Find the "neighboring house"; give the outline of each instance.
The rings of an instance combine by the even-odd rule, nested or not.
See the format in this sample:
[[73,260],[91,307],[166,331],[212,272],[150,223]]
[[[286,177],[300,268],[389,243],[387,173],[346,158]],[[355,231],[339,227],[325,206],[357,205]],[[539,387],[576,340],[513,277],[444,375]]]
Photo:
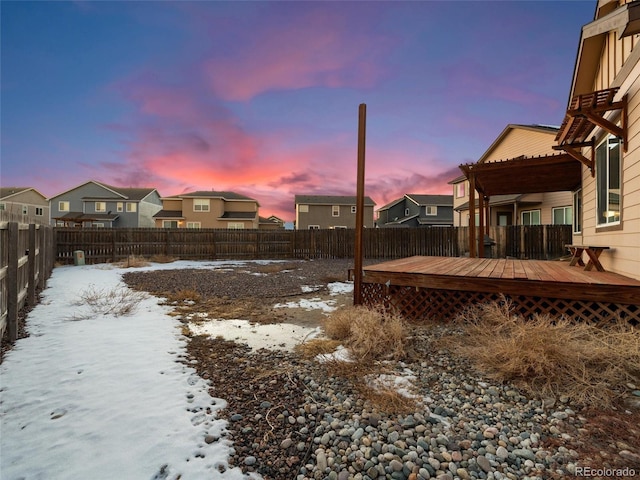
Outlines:
[[259,229],[259,203],[254,199],[233,192],[219,191],[197,191],[162,198],[162,209],[154,215],[155,226],[162,228],[210,228],[233,229]]
[[[309,195],[295,195],[295,204],[296,217],[295,226],[296,230],[316,229],[356,228],[356,212],[357,196],[331,196]],[[364,196],[364,228],[374,228],[374,211],[375,203],[370,197]]]
[[581,189],[575,191],[574,244],[609,246],[599,259],[606,269],[640,280],[640,107],[640,20],[640,2],[598,0],[593,22],[582,27],[566,115],[557,136],[558,149],[573,157],[581,167]]
[[33,220],[37,223],[48,224],[50,211],[48,199],[35,189],[30,187],[2,187],[0,190],[0,211],[5,212],[7,219]]
[[57,226],[90,227],[121,227],[125,228],[148,227],[154,227],[153,215],[162,208],[159,194],[155,188],[127,188],[112,186],[92,180],[54,196],[49,199],[52,223]]
[[405,194],[402,198],[395,200],[380,208],[377,212],[377,227],[411,227],[434,226],[453,226],[453,195]]
[[259,216],[259,229],[264,230],[279,230],[285,228],[285,222],[278,217],[273,215],[267,218]]
[[[572,191],[556,192],[522,193],[490,196],[489,201],[488,224],[501,226],[514,225],[571,224],[572,220]],[[509,124],[480,158],[477,163],[495,162],[507,159],[539,157],[556,153],[553,148],[555,138],[559,131],[558,127],[539,125],[529,125]],[[469,182],[464,174],[449,182],[453,187],[453,208],[455,212],[453,222],[455,226],[469,226]],[[478,223],[478,205],[476,201],[476,226]]]

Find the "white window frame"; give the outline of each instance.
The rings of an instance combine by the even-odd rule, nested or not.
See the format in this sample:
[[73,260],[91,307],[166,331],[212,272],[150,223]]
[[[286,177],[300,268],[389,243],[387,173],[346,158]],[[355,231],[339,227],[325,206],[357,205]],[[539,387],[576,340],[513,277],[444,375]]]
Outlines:
[[[573,220],[573,210],[572,206],[563,206],[559,207],[552,207],[552,223],[555,225],[571,225]],[[562,210],[563,212],[563,222],[559,223],[556,222],[556,212]]]
[[59,201],[58,204],[58,210],[61,212],[69,212],[70,210],[70,202],[68,201]]
[[318,225],[309,225],[308,228],[310,230],[319,230],[320,228],[320,226]]
[[464,181],[457,184],[456,185],[456,198],[462,198],[466,196],[466,184]]
[[42,207],[35,207],[35,216],[43,216],[44,208]]
[[92,225],[94,227],[100,228],[104,228],[104,223],[100,222],[93,222]]
[[227,229],[234,230],[238,230],[245,229],[245,225],[244,222],[228,222],[227,225]]
[[99,213],[106,212],[106,208],[107,208],[106,202],[96,201],[94,205],[95,211]]
[[[535,226],[540,225],[541,225],[541,213],[540,209],[533,209],[531,210],[524,210],[520,212],[521,225]],[[531,215],[533,214],[537,214],[538,219],[538,223],[531,223]],[[529,223],[525,223],[525,214],[528,214],[530,218]]]
[[347,226],[332,226],[331,229],[347,229]]
[[24,215],[28,215],[28,207],[27,205],[23,205],[22,208],[22,214]]
[[[620,224],[621,218],[622,197],[621,196],[622,174],[622,155],[621,151],[622,141],[617,137],[609,135],[596,147],[596,166],[596,227],[606,227]],[[615,160],[611,153],[614,149],[617,150],[617,165],[618,175],[616,179],[612,179],[612,165]],[[617,195],[617,205],[611,202],[612,196]],[[617,181],[617,188],[612,187],[612,181]]]
[[200,199],[197,198],[193,199],[193,211],[196,212],[209,212],[210,210],[210,199]]
[[355,206],[351,206],[351,213],[354,214],[357,212],[357,206],[353,205]]
[[123,212],[124,210],[124,202],[117,202],[116,207],[116,211],[119,212]]
[[410,215],[410,210],[409,208],[405,208],[405,209],[404,213],[405,217]]
[[437,216],[437,206],[433,205],[426,205],[425,208],[425,215],[428,216]]
[[339,217],[340,215],[340,206],[338,205],[332,205],[332,217]]
[[573,233],[578,234],[582,232],[582,189],[577,189],[573,194]]
[[186,228],[191,229],[200,229],[201,227],[201,222],[186,222]]
[[177,220],[163,220],[162,223],[162,227],[165,228],[178,228],[179,224]]
[[133,202],[127,202],[126,205],[126,212],[133,213],[137,212],[137,203]]

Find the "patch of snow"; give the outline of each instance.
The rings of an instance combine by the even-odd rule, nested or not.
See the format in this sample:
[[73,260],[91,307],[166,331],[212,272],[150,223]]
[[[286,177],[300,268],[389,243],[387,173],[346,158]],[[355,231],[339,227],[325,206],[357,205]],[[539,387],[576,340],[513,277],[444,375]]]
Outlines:
[[353,282],[332,282],[327,285],[331,295],[347,294],[353,292]]
[[[98,266],[67,266],[55,268],[42,295],[42,301],[28,314],[27,329],[31,336],[17,341],[13,349],[7,353],[1,366],[0,415],[2,422],[0,469],[3,479],[121,479],[182,478],[246,479],[239,468],[230,468],[227,462],[233,444],[226,438],[226,421],[217,418],[217,411],[225,406],[225,400],[211,397],[208,392],[209,384],[198,376],[193,368],[180,362],[186,355],[186,344],[178,320],[168,314],[169,308],[158,304],[158,299],[150,296],[141,300],[134,315],[99,314],[77,321],[68,320],[79,315],[78,300],[89,279],[102,288],[125,288],[120,275],[132,269]],[[159,264],[135,270],[176,269],[177,265]],[[184,268],[193,268],[194,262],[177,262]]]
[[330,361],[352,362],[353,361],[349,350],[343,346],[339,345],[334,352],[327,354],[320,354],[315,357],[318,362],[323,363]]
[[257,324],[241,319],[233,320],[212,320],[205,323],[189,324],[189,328],[194,335],[207,335],[213,337],[221,337],[228,340],[246,344],[254,349],[264,348],[286,350],[290,351],[305,339],[316,337],[322,333],[319,327],[313,328],[290,324]]
[[285,303],[278,303],[274,305],[274,308],[300,308],[309,311],[316,310],[320,310],[326,313],[334,312],[337,308],[336,301],[332,300],[328,300],[324,301],[319,298],[312,298],[310,299],[301,299],[297,301],[293,301]]
[[301,289],[303,293],[308,293],[315,292],[319,290],[324,286],[322,285],[303,285],[302,284]]

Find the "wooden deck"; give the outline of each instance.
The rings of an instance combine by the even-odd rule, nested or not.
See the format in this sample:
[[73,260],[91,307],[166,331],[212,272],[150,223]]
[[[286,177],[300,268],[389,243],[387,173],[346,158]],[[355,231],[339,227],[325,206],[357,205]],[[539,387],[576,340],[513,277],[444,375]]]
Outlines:
[[363,267],[362,297],[365,304],[384,304],[415,320],[427,317],[451,317],[470,304],[480,302],[500,299],[502,295],[511,299],[516,309],[527,316],[537,313],[572,316],[588,320],[598,320],[613,315],[624,317],[633,323],[640,322],[640,281],[610,272],[586,271],[578,266],[569,266],[569,262],[532,260],[415,256]]

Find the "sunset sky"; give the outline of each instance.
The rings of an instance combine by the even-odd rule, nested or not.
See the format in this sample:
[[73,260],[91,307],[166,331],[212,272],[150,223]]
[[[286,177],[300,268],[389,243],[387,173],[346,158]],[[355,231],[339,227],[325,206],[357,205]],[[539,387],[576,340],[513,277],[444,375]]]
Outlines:
[[461,174],[458,165],[478,160],[508,123],[560,125],[567,104],[581,27],[592,20],[597,1],[553,1],[361,1],[357,2],[249,1],[149,1],[1,2],[1,186],[31,186],[50,197],[91,179],[122,187],[155,186],[163,197],[196,190],[231,190],[259,200],[260,215],[294,219],[294,194],[356,195],[358,105],[367,104],[366,193],[380,206],[405,194],[452,193],[447,182]]

